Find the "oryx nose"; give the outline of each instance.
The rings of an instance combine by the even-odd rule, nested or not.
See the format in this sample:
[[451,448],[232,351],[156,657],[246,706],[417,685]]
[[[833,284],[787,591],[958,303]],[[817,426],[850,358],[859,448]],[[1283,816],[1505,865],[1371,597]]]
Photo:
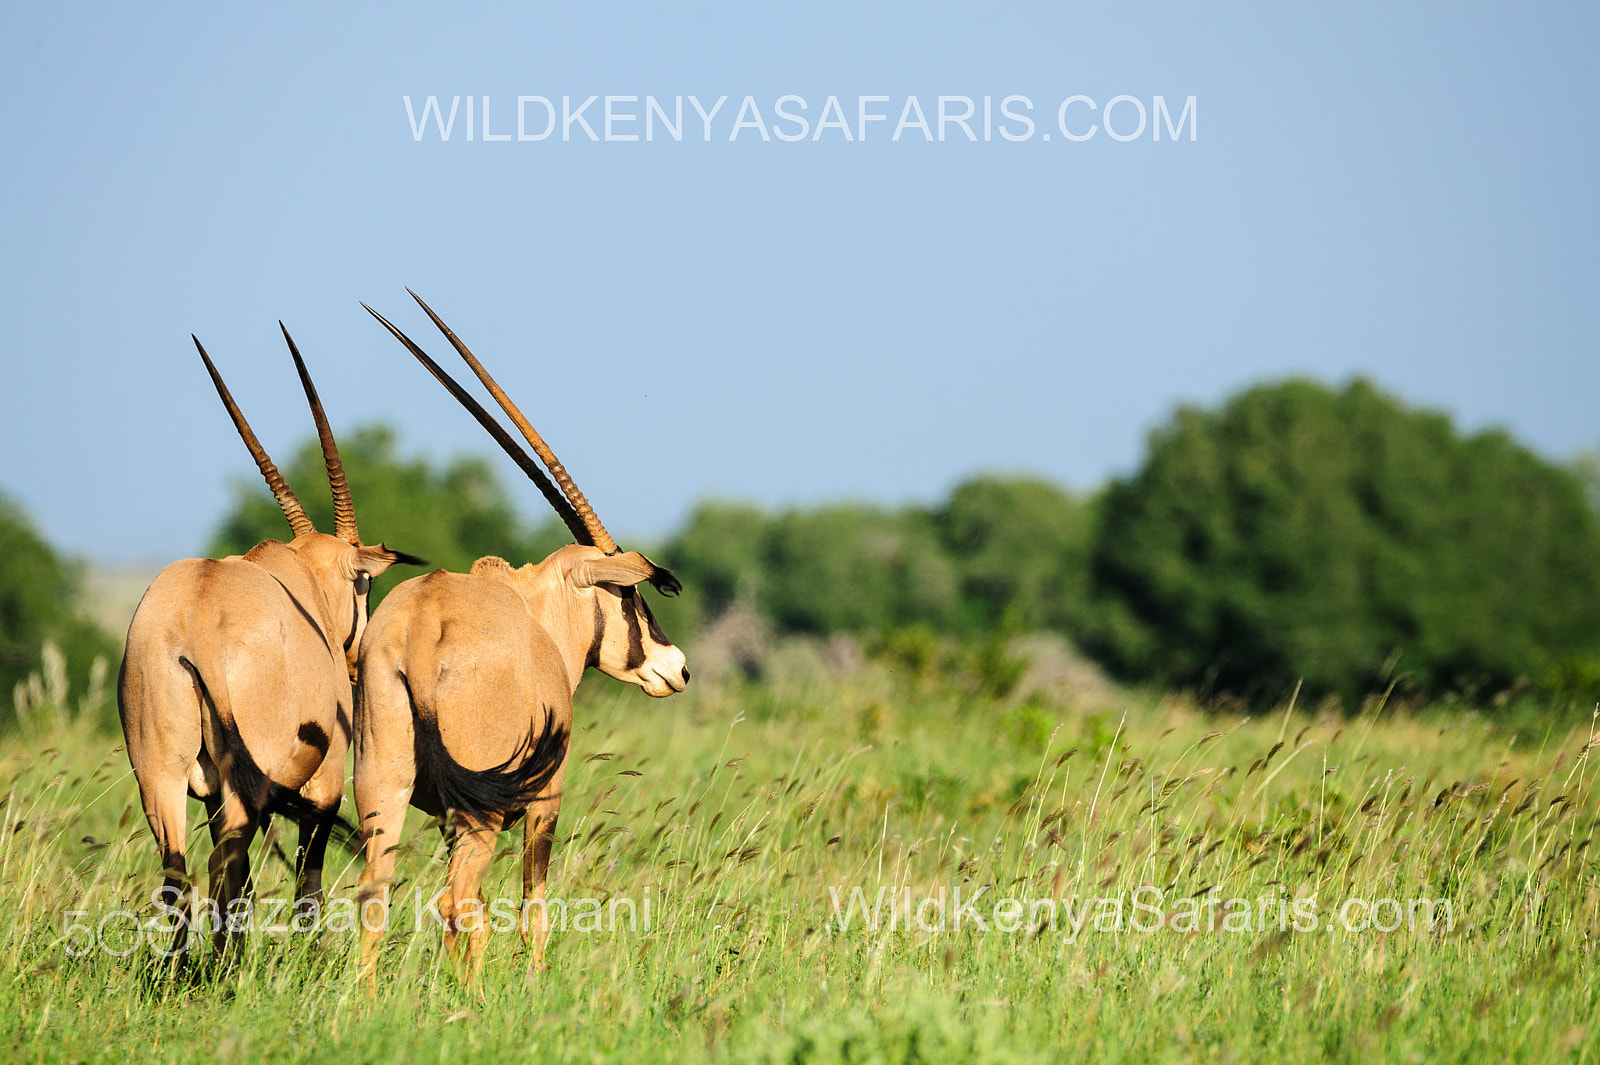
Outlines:
[[686,665],[682,670],[682,679],[685,685],[687,685],[690,679],[690,672]]

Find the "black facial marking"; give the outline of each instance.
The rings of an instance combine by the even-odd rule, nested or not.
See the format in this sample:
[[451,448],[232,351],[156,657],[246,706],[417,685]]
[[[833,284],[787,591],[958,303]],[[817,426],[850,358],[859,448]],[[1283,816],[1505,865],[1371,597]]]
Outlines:
[[630,587],[621,590],[621,604],[624,617],[628,625],[628,652],[624,668],[631,670],[641,667],[645,663],[645,658],[639,612],[642,601],[636,588]]
[[600,653],[605,627],[605,614],[600,600],[597,595],[594,603],[593,626],[593,637],[585,662],[586,668],[598,667]]
[[647,626],[647,630],[650,636],[655,643],[662,646],[671,646],[671,642],[660,628],[642,595],[636,594],[638,605],[644,616]]
[[348,654],[351,650],[357,635],[357,631],[361,627],[362,607],[360,596],[361,590],[358,585],[357,593],[353,599],[353,617],[352,628],[343,642],[343,650]]

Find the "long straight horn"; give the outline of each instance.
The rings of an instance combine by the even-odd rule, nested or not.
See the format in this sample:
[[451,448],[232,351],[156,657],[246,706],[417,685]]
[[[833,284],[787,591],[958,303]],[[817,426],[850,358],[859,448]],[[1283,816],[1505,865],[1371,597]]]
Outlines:
[[590,531],[562,493],[551,483],[536,461],[525,452],[494,418],[441,367],[407,336],[371,307],[362,302],[363,307],[413,354],[448,391],[467,409],[535,484],[572,533],[578,543],[588,545],[594,544]]
[[522,413],[470,351],[415,292],[407,290],[449,341],[521,432],[559,485],[592,537],[593,544],[608,555],[616,553],[617,545],[600,521],[585,497],[552,451]]
[[280,320],[280,327],[293,358],[316,425],[333,498],[335,514],[335,535],[352,544],[359,545],[360,539],[351,496],[335,440],[313,383],[294,341]]
[[315,528],[275,465],[260,444],[231,395],[223,380],[196,336],[190,334],[218,393],[236,428],[288,521],[296,536],[316,532]]

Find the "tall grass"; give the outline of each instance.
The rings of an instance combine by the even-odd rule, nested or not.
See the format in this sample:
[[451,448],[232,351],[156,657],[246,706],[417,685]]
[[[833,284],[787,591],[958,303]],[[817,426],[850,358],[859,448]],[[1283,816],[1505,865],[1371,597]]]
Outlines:
[[[375,990],[357,980],[352,933],[252,933],[235,965],[169,975],[114,910],[146,915],[160,872],[124,753],[86,714],[29,702],[30,727],[0,742],[0,953],[6,961],[2,1043],[16,1060],[435,1061],[477,1059],[794,1062],[1300,1059],[1595,1058],[1600,1035],[1591,947],[1600,904],[1591,840],[1596,824],[1592,724],[1528,745],[1474,714],[1368,712],[1352,719],[1287,709],[1255,718],[1204,712],[1179,699],[1144,699],[1117,711],[1090,712],[962,690],[862,675],[833,680],[705,684],[663,703],[593,676],[580,688],[572,766],[550,880],[554,896],[651,901],[650,926],[553,933],[546,972],[529,977],[517,934],[493,935],[480,986],[462,984],[411,891],[443,886],[445,848],[422,816],[413,816],[399,864],[400,897]],[[1166,920],[1156,930],[1107,930],[1025,919],[1018,931],[924,930],[899,918],[841,928],[829,888],[875,901],[882,886],[912,900],[981,891],[983,917],[998,897],[1065,905],[1161,890]],[[1334,919],[1343,899],[1449,899],[1451,927],[1347,930]],[[1220,904],[1190,928],[1172,916],[1182,897],[1318,902],[1316,930],[1284,929],[1276,911],[1236,931]],[[292,877],[272,835],[254,848],[259,897],[288,897]],[[503,836],[485,894],[518,897],[521,834]],[[103,947],[75,957],[66,926],[104,921]],[[333,897],[352,898],[359,860],[332,852]],[[209,842],[194,825],[190,868],[204,869]]]

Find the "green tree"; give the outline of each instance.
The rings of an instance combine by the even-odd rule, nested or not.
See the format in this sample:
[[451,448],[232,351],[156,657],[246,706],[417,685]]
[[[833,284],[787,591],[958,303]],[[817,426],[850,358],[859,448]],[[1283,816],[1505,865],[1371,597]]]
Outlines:
[[842,504],[807,511],[791,510],[777,517],[767,535],[764,557],[768,578],[758,605],[784,630],[808,632],[869,631],[920,622],[944,629],[953,620],[958,594],[955,570],[941,548],[928,515],[915,509],[897,513],[866,505]]
[[760,601],[767,574],[764,553],[771,520],[758,508],[742,504],[708,501],[696,506],[682,530],[663,548],[663,557],[656,561],[673,568],[684,584],[683,598],[689,625],[708,622],[739,601],[754,606]]
[[[479,556],[499,555],[515,565],[541,559],[572,538],[555,515],[531,526],[523,522],[489,460],[479,456],[455,457],[441,468],[420,457],[402,457],[398,452],[395,432],[385,425],[362,427],[340,438],[340,449],[363,538],[369,543],[379,541],[429,560],[429,565],[464,572]],[[259,477],[240,476],[234,483],[234,504],[220,525],[207,552],[213,556],[240,553],[266,538],[287,539],[291,533],[282,513]],[[295,450],[284,474],[315,526],[324,531],[333,530],[332,503],[319,445],[313,435]],[[396,566],[375,584],[372,601],[374,608],[389,587],[418,573],[412,567]]]
[[62,561],[29,522],[20,507],[0,493],[0,697],[9,706],[14,686],[40,667],[42,647],[47,640],[57,644],[66,658],[70,691],[83,693],[95,657],[103,656],[114,666],[117,658],[116,641],[78,613],[80,575],[77,568]]
[[1420,690],[1507,685],[1600,644],[1600,527],[1575,478],[1494,430],[1463,437],[1443,414],[1410,409],[1360,379],[1337,391],[1309,381],[1294,380],[1248,389],[1214,412],[1186,406],[1151,437],[1148,457],[1137,475],[1110,485],[1092,554],[1092,582],[1104,610],[1091,640],[1091,649],[1126,676],[1276,698],[1302,677],[1309,690],[1355,698],[1381,684],[1396,667]]
[[1038,478],[979,476],[956,485],[947,501],[933,513],[934,526],[955,567],[961,587],[957,626],[966,634],[991,633],[1005,628],[1048,629],[1075,632],[1084,622],[1089,550],[1092,532],[1091,507],[1051,484]]
[[1591,506],[1596,512],[1600,514],[1600,447],[1582,450],[1571,462],[1571,470],[1580,483]]
[[743,602],[767,616],[779,630],[798,632],[871,631],[918,622],[946,628],[954,618],[958,591],[955,569],[941,547],[929,515],[918,510],[892,511],[866,505],[844,504],[806,510],[791,509],[773,516],[746,505],[709,502],[696,507],[684,529],[663,549],[663,558],[678,571],[698,607],[695,621],[708,621],[736,602]]

